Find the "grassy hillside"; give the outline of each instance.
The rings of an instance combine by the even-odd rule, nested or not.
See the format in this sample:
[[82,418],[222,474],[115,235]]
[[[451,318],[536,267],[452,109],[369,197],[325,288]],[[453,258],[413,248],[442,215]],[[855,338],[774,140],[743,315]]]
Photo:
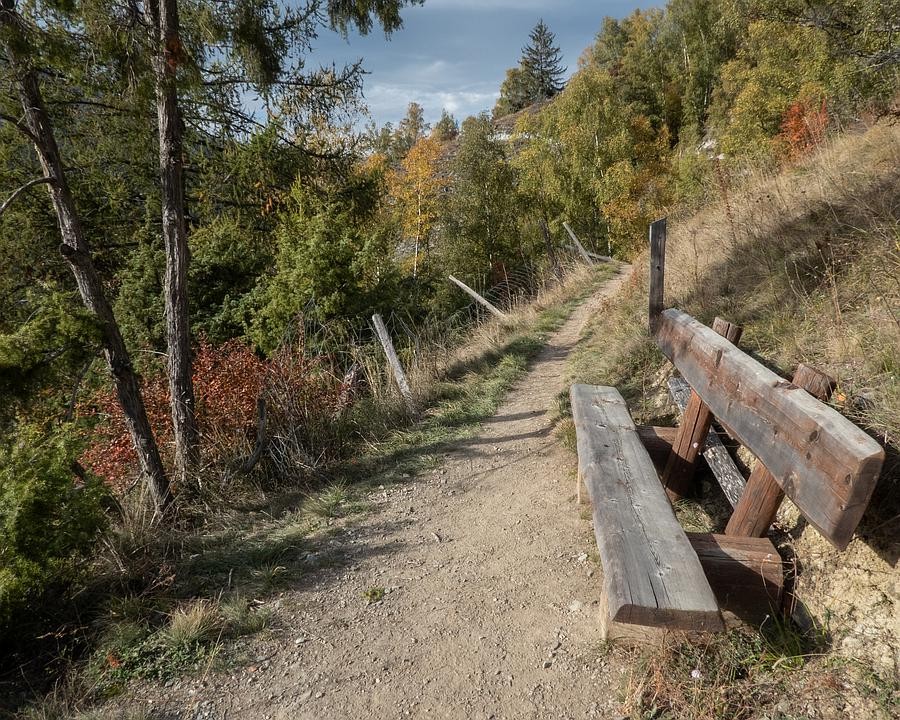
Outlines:
[[[694,214],[670,217],[666,272],[666,305],[679,307],[709,324],[717,314],[745,326],[741,346],[786,378],[801,361],[824,370],[839,380],[833,403],[886,446],[888,457],[874,497],[848,550],[840,554],[802,520],[788,501],[779,513],[776,538],[788,556],[799,559],[797,591],[820,630],[803,652],[822,653],[829,659],[817,669],[827,675],[833,658],[871,668],[887,685],[862,685],[856,697],[881,697],[872,707],[861,703],[852,717],[875,717],[900,711],[896,681],[900,652],[900,374],[900,127],[878,124],[870,129],[837,137],[808,160],[780,172],[754,172],[732,183],[713,186],[707,204]],[[587,329],[570,367],[572,380],[619,386],[639,421],[675,425],[665,386],[671,368],[650,339],[647,327],[647,265],[645,256],[636,262],[631,284]],[[714,495],[699,505],[684,507],[682,522],[721,532],[725,517]]]

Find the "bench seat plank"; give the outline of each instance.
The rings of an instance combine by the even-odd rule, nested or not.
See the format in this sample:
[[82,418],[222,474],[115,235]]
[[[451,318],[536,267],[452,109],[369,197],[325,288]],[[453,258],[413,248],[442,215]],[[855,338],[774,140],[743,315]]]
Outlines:
[[884,451],[877,442],[849,420],[805,391],[783,379],[694,318],[678,310],[668,309],[660,315],[655,339],[657,344],[715,415],[763,464],[812,525],[841,550],[847,546],[868,504],[884,460]]
[[[702,450],[702,454],[719,483],[726,498],[733,508],[737,505],[746,484],[746,480],[740,471],[716,432],[711,429],[708,434],[705,448]],[[672,376],[668,382],[669,393],[682,415],[686,409],[691,390],[690,386],[681,378]]]
[[604,595],[608,599],[609,621],[686,631],[721,631],[723,626],[715,597],[698,558],[676,518],[649,455],[643,446],[623,398],[615,388],[575,384],[570,392],[576,429],[580,476],[591,498],[594,528],[604,572]]

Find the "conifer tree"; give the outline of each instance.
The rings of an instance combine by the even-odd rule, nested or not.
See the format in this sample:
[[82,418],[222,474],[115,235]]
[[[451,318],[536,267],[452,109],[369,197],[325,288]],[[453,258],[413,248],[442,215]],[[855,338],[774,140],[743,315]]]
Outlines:
[[562,78],[567,68],[561,65],[561,51],[555,43],[555,36],[541,19],[529,34],[529,42],[523,49],[519,65],[508,70],[500,92],[500,97],[493,110],[494,118],[502,117],[522,109],[534,103],[551,98],[562,90],[563,86]]
[[[3,114],[0,118],[18,129],[32,144],[44,175],[27,185],[46,184],[57,220],[61,239],[59,250],[72,272],[84,305],[99,327],[101,333],[103,351],[143,474],[151,495],[160,510],[171,502],[171,490],[147,415],[138,379],[94,260],[93,252],[84,233],[82,218],[74,200],[51,118],[46,108],[41,89],[40,74],[33,64],[36,59],[41,59],[32,39],[40,26],[26,22],[19,13],[15,0],[0,0],[0,45],[9,74],[9,88],[18,99],[22,110],[22,119]],[[5,210],[20,192],[16,191],[3,205],[0,211]]]
[[536,96],[533,100],[549,99],[559,92],[563,86],[562,78],[567,68],[561,66],[561,53],[559,48],[555,43],[555,36],[541,18],[530,34],[528,45],[524,48],[521,63],[521,67],[533,82]]

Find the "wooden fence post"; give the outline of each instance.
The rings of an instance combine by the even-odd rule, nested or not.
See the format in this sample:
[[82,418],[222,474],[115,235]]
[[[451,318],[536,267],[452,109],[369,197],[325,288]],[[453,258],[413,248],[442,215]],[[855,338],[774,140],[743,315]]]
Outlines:
[[414,405],[412,393],[405,374],[397,356],[392,342],[386,328],[380,315],[376,313],[372,316],[372,320],[384,351],[392,370],[399,389],[411,413],[414,409]]
[[[680,425],[661,479],[671,500],[676,501],[686,496],[692,481],[697,460],[705,445],[712,421],[712,412],[692,388],[687,406],[684,411]],[[716,317],[712,326],[715,331],[734,344],[738,343],[742,334],[742,327]]]
[[593,261],[588,253],[581,243],[576,235],[567,222],[562,222],[563,226],[569,235],[574,245],[585,261],[589,265],[594,265]]
[[[750,537],[764,537],[775,518],[785,494],[773,476],[761,463],[757,463],[730,518],[725,531],[726,535]],[[805,390],[818,399],[824,402],[829,399],[835,387],[835,381],[824,373],[801,363],[795,372],[792,380],[793,384]]]
[[502,319],[507,317],[507,315],[492,304],[479,294],[464,283],[456,278],[451,274],[448,279],[459,287],[496,316]]
[[649,303],[649,323],[651,335],[655,335],[657,329],[659,316],[663,311],[665,262],[666,230],[667,224],[666,217],[651,223],[649,231],[650,253],[650,280]]

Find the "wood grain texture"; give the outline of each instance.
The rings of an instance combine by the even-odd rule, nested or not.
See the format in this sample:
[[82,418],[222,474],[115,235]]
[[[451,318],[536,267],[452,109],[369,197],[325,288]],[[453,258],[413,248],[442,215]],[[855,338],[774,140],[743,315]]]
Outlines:
[[[706,443],[702,450],[702,454],[718,482],[726,498],[732,507],[736,506],[742,494],[747,481],[716,432],[712,429],[707,434]],[[691,391],[690,387],[682,378],[671,377],[668,382],[669,393],[682,415],[687,406]]]
[[679,310],[672,309],[662,312],[655,339],[660,348],[712,411],[763,464],[812,525],[839,549],[845,549],[868,504],[884,460],[884,452],[879,444],[846,418],[805,391],[781,378],[710,329]]
[[660,315],[664,306],[665,253],[667,221],[663,218],[652,223],[649,230],[650,258],[649,322],[650,332],[655,333]]
[[768,538],[736,538],[718,534],[700,533],[686,533],[689,541],[697,554],[716,597],[727,625],[732,626],[742,623],[758,626],[770,616],[780,611],[784,585],[783,560]]
[[[691,390],[671,452],[661,478],[662,482],[670,498],[674,502],[687,496],[691,489],[697,461],[706,443],[713,419],[712,413],[696,392]],[[738,343],[743,331],[742,327],[717,317],[713,325],[713,330],[733,344]]]
[[[744,491],[730,518],[725,531],[726,535],[735,536],[762,537],[766,535],[775,518],[784,497],[784,492],[773,476],[762,463],[758,463],[751,474]],[[827,401],[834,390],[835,382],[831,377],[811,367],[801,364],[794,374],[793,383],[820,400]]]
[[649,456],[642,444],[624,400],[615,388],[580,385],[573,385],[570,392],[576,429],[580,474],[590,494],[595,532],[603,568],[610,621],[680,630],[719,631],[723,626],[714,596],[697,557],[675,517]]
[[599,629],[601,639],[608,643],[638,647],[644,647],[648,646],[661,648],[669,646],[673,642],[679,642],[686,641],[696,643],[709,642],[709,631],[691,631],[679,630],[666,627],[657,627],[616,621],[610,618],[606,609],[608,605],[608,598],[604,589],[600,598]]

